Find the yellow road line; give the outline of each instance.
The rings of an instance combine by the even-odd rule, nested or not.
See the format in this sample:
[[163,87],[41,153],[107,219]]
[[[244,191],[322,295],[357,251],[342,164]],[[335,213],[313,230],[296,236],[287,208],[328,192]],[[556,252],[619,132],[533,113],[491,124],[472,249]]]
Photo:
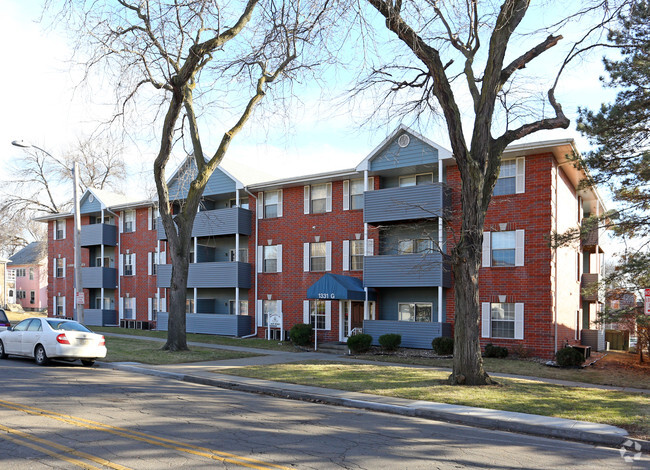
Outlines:
[[35,415],[40,415],[81,427],[102,431],[154,445],[200,456],[223,462],[231,463],[250,468],[261,470],[275,469],[286,470],[295,470],[292,468],[268,463],[260,460],[189,444],[180,444],[175,440],[154,436],[120,427],[113,426],[91,420],[58,413],[26,405],[22,405],[6,401],[0,399],[0,406]]
[[100,468],[86,463],[80,460],[72,458],[62,454],[54,452],[50,450],[11,436],[10,434],[15,434],[25,439],[31,440],[75,455],[81,454],[73,449],[29,435],[21,431],[13,429],[0,425],[0,430],[4,431],[8,434],[2,437],[2,438],[13,442],[19,445],[27,447],[55,458],[60,459],[77,466],[89,470],[101,470]]

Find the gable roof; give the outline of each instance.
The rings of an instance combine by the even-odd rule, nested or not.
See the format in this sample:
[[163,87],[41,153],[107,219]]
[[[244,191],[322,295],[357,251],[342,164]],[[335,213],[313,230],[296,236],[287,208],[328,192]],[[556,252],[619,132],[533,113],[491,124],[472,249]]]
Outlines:
[[40,261],[47,258],[47,243],[43,241],[36,241],[31,243],[9,258],[9,264],[18,265],[40,264]]

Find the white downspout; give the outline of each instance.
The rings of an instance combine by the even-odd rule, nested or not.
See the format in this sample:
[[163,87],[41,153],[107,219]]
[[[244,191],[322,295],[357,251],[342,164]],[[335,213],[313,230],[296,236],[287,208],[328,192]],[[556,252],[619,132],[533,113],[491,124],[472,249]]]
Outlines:
[[[370,320],[369,311],[369,292],[367,287],[364,287],[365,296],[364,305],[364,320]],[[364,259],[368,254],[368,223],[364,222]],[[368,189],[368,171],[367,168],[364,172],[364,194]],[[348,311],[348,317],[350,323],[351,321],[351,311]],[[364,203],[365,206],[365,200]]]
[[[258,271],[256,266],[254,266],[254,277],[255,281],[254,296],[254,300],[253,300],[256,311],[256,315],[254,319],[255,332],[250,335],[243,336],[240,338],[248,338],[257,336],[258,332],[258,328],[257,315],[260,314],[261,316],[261,312],[257,312],[258,285]],[[257,255],[258,237],[259,217],[257,213],[255,215],[255,263],[258,264]],[[244,188],[247,194],[249,194],[257,203],[257,198],[252,193],[248,191],[248,189]],[[250,208],[250,202],[249,205]],[[249,302],[250,305],[250,299]]]

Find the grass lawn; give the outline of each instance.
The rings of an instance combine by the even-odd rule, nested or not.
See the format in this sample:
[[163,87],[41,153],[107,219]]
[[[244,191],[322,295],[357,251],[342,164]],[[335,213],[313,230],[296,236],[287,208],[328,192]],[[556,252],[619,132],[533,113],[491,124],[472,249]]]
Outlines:
[[23,312],[4,310],[8,318],[12,325],[15,325],[21,321],[28,318],[37,317],[43,317],[47,316],[46,314],[37,312]]
[[192,347],[190,352],[171,352],[161,350],[162,344],[157,342],[127,338],[106,337],[107,357],[101,361],[112,362],[136,362],[148,364],[170,364],[205,361],[232,359],[257,356],[257,354],[251,353],[216,349],[210,348]]
[[[291,342],[283,342],[273,341],[257,338],[241,338],[202,334],[187,333],[187,341],[221,345],[227,345],[271,350],[290,351],[300,352],[300,350],[294,347]],[[167,338],[167,331],[141,330],[113,327],[106,327],[92,326],[91,329],[96,332],[107,333],[126,334],[136,336],[163,338]]]
[[452,386],[445,384],[449,373],[424,369],[392,366],[341,363],[326,361],[306,361],[297,363],[258,366],[221,370],[217,372],[242,376],[380,395],[527,413],[615,425],[626,429],[637,438],[650,438],[650,396],[639,394],[560,386],[534,381],[515,379],[499,379],[499,386]]
[[[619,364],[621,357],[635,363],[638,357],[622,351],[609,351],[607,356],[592,366],[581,369],[565,369],[549,367],[534,361],[511,359],[484,358],[484,367],[488,373],[501,373],[579,382],[596,384],[650,389],[650,369],[629,368],[623,367]],[[452,359],[421,357],[407,357],[392,355],[379,355],[366,354],[355,356],[360,359],[400,364],[412,364],[448,368],[452,368]],[[616,364],[609,367],[610,362],[616,362]]]

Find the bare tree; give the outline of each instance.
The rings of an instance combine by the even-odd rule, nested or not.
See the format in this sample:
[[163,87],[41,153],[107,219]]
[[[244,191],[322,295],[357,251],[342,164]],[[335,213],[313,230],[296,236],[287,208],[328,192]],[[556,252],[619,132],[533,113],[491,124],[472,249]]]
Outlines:
[[[164,350],[187,350],[185,306],[192,228],[202,194],[209,178],[222,160],[234,138],[251,118],[256,107],[265,96],[277,89],[280,94],[291,91],[291,78],[295,77],[300,69],[310,69],[319,48],[324,48],[324,26],[334,1],[264,0],[229,1],[199,0],[156,1],[100,0],[88,6],[83,1],[67,0],[61,14],[78,27],[75,33],[81,40],[79,48],[89,45],[90,55],[85,61],[88,71],[101,64],[114,73],[117,108],[113,121],[120,121],[127,127],[132,118],[142,124],[146,120],[157,129],[159,143],[154,170],[160,213],[166,233],[172,268],[169,309],[168,337]],[[172,215],[172,202],[166,180],[166,170],[176,143],[192,155],[192,179],[178,211]],[[215,124],[209,117],[225,123],[226,130],[213,148],[208,151],[199,130]],[[154,115],[142,114],[143,103],[152,104]],[[305,54],[305,48],[311,48],[312,55]]]
[[[569,120],[554,95],[560,74],[568,62],[593,45],[586,40],[616,13],[607,10],[607,0],[588,4],[574,16],[547,26],[547,36],[524,48],[523,53],[507,62],[506,55],[516,38],[518,48],[530,38],[514,35],[529,9],[528,0],[504,0],[496,5],[471,0],[459,1],[429,0],[418,1],[400,0],[366,0],[383,17],[386,26],[410,52],[408,64],[399,63],[397,54],[375,70],[364,86],[390,83],[389,97],[400,91],[410,91],[409,99],[398,108],[400,112],[415,112],[424,117],[441,110],[461,178],[461,228],[451,252],[452,268],[455,280],[455,347],[451,383],[472,385],[492,383],[483,367],[479,339],[479,301],[478,284],[485,217],[500,169],[501,155],[508,144],[541,130],[569,127]],[[546,93],[545,106],[535,114],[529,113],[520,96],[512,103],[515,88],[511,85],[516,76],[542,54],[557,45],[563,36],[555,33],[563,27],[570,27],[570,20],[597,11],[603,12],[598,25],[586,31],[584,37],[569,52]],[[457,93],[462,79],[464,86],[462,94]],[[470,104],[465,107],[462,103],[466,96]],[[496,126],[498,116],[503,120]]]

